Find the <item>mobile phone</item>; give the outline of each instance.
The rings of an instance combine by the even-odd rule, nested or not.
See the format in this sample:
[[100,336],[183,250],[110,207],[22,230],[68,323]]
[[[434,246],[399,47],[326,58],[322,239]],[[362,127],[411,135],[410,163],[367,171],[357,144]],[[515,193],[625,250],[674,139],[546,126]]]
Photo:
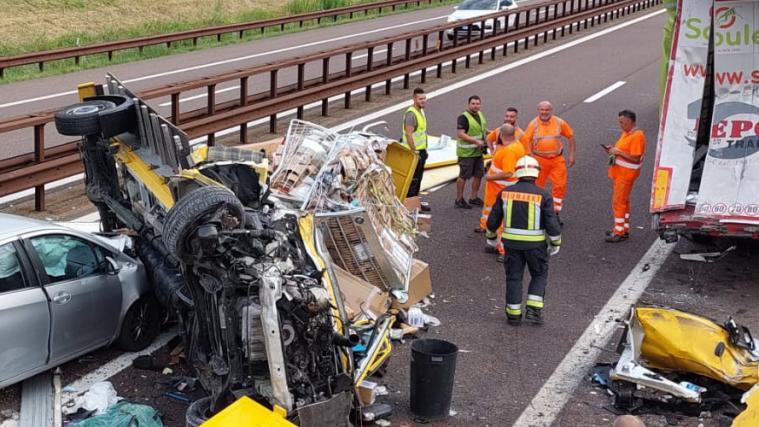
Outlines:
[[599,144],[602,148],[608,151],[611,147],[610,145],[604,144]]

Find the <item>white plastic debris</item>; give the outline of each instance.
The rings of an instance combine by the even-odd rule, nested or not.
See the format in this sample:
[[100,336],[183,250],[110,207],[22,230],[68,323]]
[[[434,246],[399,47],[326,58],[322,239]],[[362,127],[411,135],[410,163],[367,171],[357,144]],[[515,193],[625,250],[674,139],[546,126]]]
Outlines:
[[95,410],[95,416],[103,413],[112,405],[118,402],[119,399],[116,391],[111,383],[107,381],[96,383],[84,394],[82,408],[89,411]]
[[425,314],[422,315],[424,324],[435,327],[442,325],[439,319],[433,316]]
[[407,314],[409,325],[413,327],[420,328],[424,327],[425,323],[425,315],[422,310],[417,307],[410,307]]
[[374,424],[381,427],[390,427],[392,424],[389,420],[381,419],[374,421]]

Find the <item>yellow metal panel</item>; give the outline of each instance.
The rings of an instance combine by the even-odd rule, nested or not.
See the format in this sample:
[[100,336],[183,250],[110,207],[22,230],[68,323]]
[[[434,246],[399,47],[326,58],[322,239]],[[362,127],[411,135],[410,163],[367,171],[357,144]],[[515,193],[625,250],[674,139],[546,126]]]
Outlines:
[[295,427],[295,425],[284,418],[283,409],[275,406],[274,410],[270,410],[257,402],[245,396],[243,396],[201,425],[204,427],[237,427],[241,426],[252,427]]
[[146,163],[125,144],[118,143],[118,152],[114,156],[118,161],[126,167],[129,172],[151,192],[159,203],[168,211],[175,203],[173,196],[164,178],[154,172],[152,166]]
[[82,101],[86,98],[96,96],[97,94],[96,90],[96,86],[94,82],[89,82],[78,85],[78,92],[79,100]]
[[666,204],[669,190],[672,169],[668,168],[658,168],[655,173],[652,204],[651,206],[652,212],[662,208]]
[[[641,358],[646,362],[645,367],[670,371],[688,372],[708,377],[745,390],[750,388],[759,381],[759,362],[753,361],[749,352],[730,343],[729,334],[724,328],[709,319],[672,309],[649,307],[637,307],[636,315],[644,332],[644,336],[641,347]],[[724,350],[719,357],[714,351],[720,343],[724,344]]]
[[386,152],[385,163],[392,171],[393,182],[396,188],[396,196],[403,202],[409,189],[418,160],[418,156],[408,148],[395,142],[388,145]]
[[759,426],[759,387],[756,386],[744,394],[742,401],[747,405],[746,409],[737,416],[730,427],[754,427]]

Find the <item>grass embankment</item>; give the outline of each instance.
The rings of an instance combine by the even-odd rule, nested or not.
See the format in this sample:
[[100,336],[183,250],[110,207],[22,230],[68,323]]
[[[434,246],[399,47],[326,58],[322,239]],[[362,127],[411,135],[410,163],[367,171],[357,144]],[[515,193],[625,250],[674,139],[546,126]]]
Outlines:
[[[38,51],[169,33],[197,28],[249,21],[339,7],[377,0],[120,0],[0,0],[0,57]],[[170,49],[163,45],[145,47],[142,51],[133,49],[114,52],[112,60],[108,60],[107,54],[93,55],[80,58],[80,64],[76,66],[74,58],[46,63],[41,73],[36,64],[6,69],[0,84],[139,60],[251,40],[262,37],[259,31],[246,32],[242,40],[235,34],[227,34],[218,42],[215,36],[199,39],[196,47],[191,40],[180,43],[174,43]],[[285,27],[285,32],[303,30],[296,23]],[[265,36],[280,33],[281,29],[277,27],[266,30]],[[323,22],[320,26],[335,25],[331,22]],[[316,25],[315,21],[304,26],[312,28]],[[337,23],[348,21],[346,16]],[[366,19],[361,15],[353,19]]]

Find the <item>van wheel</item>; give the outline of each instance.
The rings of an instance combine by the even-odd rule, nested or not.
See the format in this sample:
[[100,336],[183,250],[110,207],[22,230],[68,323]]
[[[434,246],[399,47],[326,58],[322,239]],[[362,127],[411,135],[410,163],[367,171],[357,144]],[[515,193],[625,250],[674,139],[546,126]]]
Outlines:
[[191,261],[191,248],[187,240],[205,217],[214,213],[223,207],[227,209],[228,213],[237,219],[240,227],[244,226],[244,206],[232,191],[224,187],[212,186],[207,186],[195,189],[181,197],[167,214],[163,227],[163,241],[168,252],[177,258],[186,262]]
[[120,335],[117,341],[117,346],[123,350],[133,352],[142,350],[149,346],[158,335],[160,331],[161,321],[161,313],[160,308],[156,300],[151,296],[145,296],[134,302],[127,312],[123,320]]
[[86,136],[99,134],[101,130],[99,114],[103,111],[116,108],[116,104],[108,100],[92,100],[67,106],[55,113],[54,118],[57,131],[62,135],[71,136]]
[[206,421],[207,422],[210,411],[210,407],[211,397],[203,397],[191,403],[186,412],[186,427],[198,427]]

